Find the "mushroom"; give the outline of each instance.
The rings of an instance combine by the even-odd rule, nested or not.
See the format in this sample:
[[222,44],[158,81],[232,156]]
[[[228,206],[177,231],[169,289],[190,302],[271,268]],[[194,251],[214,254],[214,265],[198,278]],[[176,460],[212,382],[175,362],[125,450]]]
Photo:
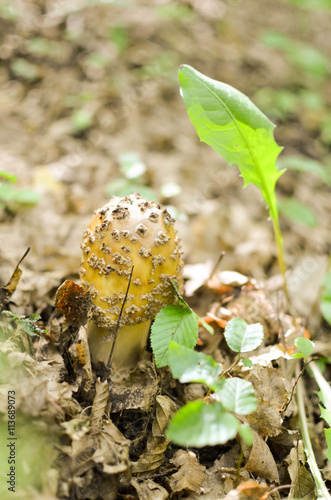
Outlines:
[[[166,305],[174,302],[175,294],[171,280],[181,281],[183,265],[180,240],[174,227],[174,218],[156,202],[144,200],[139,194],[133,194],[128,197],[112,197],[108,204],[98,210],[83,235],[82,249],[83,253],[80,276],[83,288],[89,292],[95,307],[88,329],[89,344],[93,363],[108,362],[123,301],[128,290],[122,313],[112,358],[112,366],[118,369],[132,370],[135,366],[145,348],[151,322],[158,312]],[[132,267],[133,271],[129,291],[128,288]]]

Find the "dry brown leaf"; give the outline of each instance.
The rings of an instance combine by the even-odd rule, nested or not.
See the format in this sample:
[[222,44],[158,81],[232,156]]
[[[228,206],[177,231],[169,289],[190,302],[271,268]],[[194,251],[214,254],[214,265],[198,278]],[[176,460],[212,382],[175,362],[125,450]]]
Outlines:
[[106,381],[101,382],[99,377],[96,381],[96,388],[95,386],[96,391],[92,406],[91,414],[90,423],[92,430],[97,431],[101,428],[103,417],[104,416],[109,396],[109,391],[108,382]]
[[137,410],[148,413],[154,408],[156,395],[159,391],[159,379],[155,369],[155,365],[152,361],[142,360],[138,364],[127,381],[125,386],[120,384],[116,379],[116,372],[112,378],[113,384],[111,384],[110,389],[109,398],[111,402],[111,410],[113,414],[125,410]]
[[264,484],[260,484],[253,480],[243,481],[236,489],[230,491],[223,500],[263,500],[270,489],[271,488]]
[[132,462],[132,473],[137,474],[147,472],[157,469],[164,462],[164,454],[170,441],[164,437],[164,433],[169,421],[176,409],[175,403],[168,396],[157,396],[156,401],[157,403],[155,420],[153,421],[152,431],[148,437],[145,451],[144,452],[137,462]]
[[291,479],[291,483],[295,485],[290,495],[290,498],[298,498],[308,500],[316,499],[315,485],[314,481],[310,473],[307,469],[303,463],[305,460],[305,454],[303,449],[302,442],[299,442],[299,447],[293,447],[289,454],[285,460],[288,464],[288,472]]
[[166,489],[149,479],[140,482],[135,477],[131,481],[132,486],[134,487],[137,493],[140,500],[165,500],[169,498],[169,495]]
[[279,434],[283,421],[281,417],[281,411],[285,404],[288,400],[290,395],[290,389],[287,388],[287,384],[285,380],[281,369],[270,367],[266,367],[259,365],[254,365],[249,374],[248,380],[253,384],[256,397],[258,401],[257,409],[252,413],[246,417],[247,421],[253,429],[264,435],[272,437]]
[[97,449],[93,455],[94,462],[99,464],[105,473],[110,474],[118,474],[127,471],[129,466],[129,449],[130,441],[125,438],[111,420],[104,421],[103,426],[97,438]]
[[[268,446],[262,438],[258,434],[256,431],[252,430],[253,436],[253,445],[248,454],[248,458],[245,465],[245,469],[252,473],[256,474],[262,477],[266,478],[275,483],[279,483],[279,475],[277,466],[272,454]],[[245,452],[245,449],[244,453],[247,457],[247,447]]]
[[12,275],[7,285],[3,286],[0,287],[0,310],[3,308],[4,304],[8,302],[10,298],[13,294],[14,293],[19,282],[22,274],[22,270],[19,267],[19,266],[30,250],[30,248],[28,248],[16,266]]
[[183,450],[178,450],[170,461],[170,462],[180,469],[170,477],[169,482],[173,492],[179,492],[185,490],[196,492],[200,491],[202,484],[204,480],[206,467],[202,466],[198,461],[195,454],[191,451],[187,452]]

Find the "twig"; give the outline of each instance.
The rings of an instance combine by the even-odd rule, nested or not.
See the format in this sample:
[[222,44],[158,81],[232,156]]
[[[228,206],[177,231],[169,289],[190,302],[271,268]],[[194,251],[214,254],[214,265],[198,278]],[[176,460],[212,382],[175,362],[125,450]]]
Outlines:
[[111,350],[108,361],[107,366],[108,370],[109,368],[109,374],[111,371],[111,361],[115,346],[115,344],[117,337],[120,325],[121,318],[123,313],[124,306],[127,299],[128,293],[130,288],[134,267],[133,265],[130,273],[129,282],[127,287],[126,292],[121,308],[119,316],[117,322]]

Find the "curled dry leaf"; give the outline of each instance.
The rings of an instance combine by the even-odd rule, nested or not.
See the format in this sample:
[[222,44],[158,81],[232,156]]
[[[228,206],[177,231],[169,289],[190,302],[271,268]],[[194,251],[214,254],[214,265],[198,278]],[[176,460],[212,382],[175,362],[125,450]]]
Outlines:
[[2,310],[5,303],[7,303],[15,291],[16,289],[22,274],[22,270],[19,267],[19,266],[30,250],[30,248],[28,248],[18,263],[9,281],[5,286],[1,286],[0,289],[0,310]]
[[287,384],[283,376],[283,372],[279,369],[268,366],[254,365],[250,372],[248,379],[254,386],[255,395],[258,401],[257,409],[252,413],[246,417],[247,422],[256,430],[261,434],[271,437],[278,435],[280,431],[283,421],[281,417],[281,412],[284,406],[284,402],[288,402],[290,395],[290,388],[287,388]]
[[279,483],[279,475],[277,466],[272,454],[268,446],[265,442],[259,435],[256,431],[252,431],[253,433],[253,445],[249,452],[244,445],[244,454],[248,457],[245,465],[245,469],[252,473],[256,474],[273,482]]
[[178,450],[170,461],[173,464],[179,468],[179,470],[171,476],[169,480],[171,488],[174,493],[186,490],[193,492],[199,492],[205,477],[205,473],[206,467],[202,466],[198,461],[195,454],[191,451],[187,452],[183,450]]
[[140,482],[138,479],[134,478],[131,481],[132,486],[134,487],[137,493],[140,500],[166,500],[169,496],[167,490],[153,481],[149,479]]
[[155,420],[153,421],[152,431],[147,440],[146,448],[142,455],[137,462],[132,462],[132,472],[135,474],[149,472],[158,468],[164,462],[164,454],[170,441],[164,437],[164,433],[169,421],[176,409],[175,403],[168,396],[157,396],[156,401],[157,403]]

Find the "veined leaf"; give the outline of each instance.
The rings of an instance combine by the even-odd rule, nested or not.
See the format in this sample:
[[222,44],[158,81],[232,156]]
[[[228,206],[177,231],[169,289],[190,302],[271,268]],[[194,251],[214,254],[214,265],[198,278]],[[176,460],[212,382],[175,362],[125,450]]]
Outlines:
[[209,406],[201,400],[197,400],[189,403],[180,409],[171,420],[166,433],[166,437],[179,445],[186,446],[202,447],[208,445],[212,446],[218,444],[222,444],[235,437],[238,431],[240,424],[235,416],[226,412],[223,406],[219,402]]
[[219,82],[207,77],[188,65],[182,65],[179,72],[182,95],[188,114],[201,140],[207,143],[231,165],[236,164],[239,168],[244,181],[244,186],[252,183],[260,189],[264,200],[269,208],[271,217],[278,223],[277,203],[275,193],[275,184],[283,172],[276,169],[276,160],[282,149],[275,141],[273,135],[274,126],[269,120],[252,102],[248,97],[229,85]]
[[235,352],[247,352],[251,351],[255,349],[262,343],[264,335],[263,330],[263,326],[259,323],[249,325],[241,318],[233,318],[227,325],[224,332],[225,339],[229,347]]
[[237,414],[246,415],[255,410],[257,406],[257,400],[254,394],[254,388],[250,382],[236,377],[232,377],[234,378],[226,379],[220,390],[215,391],[216,400],[222,403],[225,407],[227,409]]
[[202,353],[200,353],[171,341],[169,345],[168,358],[167,357],[168,363],[174,377],[179,379],[181,383],[194,382],[198,382],[203,383],[214,390],[219,386],[219,381],[218,379],[222,372],[222,371],[219,365],[212,357]]
[[196,315],[190,308],[177,305],[169,305],[162,309],[157,315],[151,329],[151,343],[157,367],[161,367],[167,365],[167,361],[168,349],[170,341],[173,340],[179,344],[192,349],[196,344],[198,335],[198,320]]

